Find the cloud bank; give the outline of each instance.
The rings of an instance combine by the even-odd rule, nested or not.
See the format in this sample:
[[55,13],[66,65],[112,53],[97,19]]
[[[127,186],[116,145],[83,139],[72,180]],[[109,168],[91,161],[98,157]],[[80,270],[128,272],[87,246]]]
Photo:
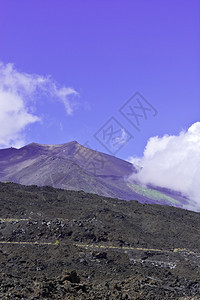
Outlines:
[[129,180],[136,180],[145,185],[150,184],[157,186],[164,187],[176,191],[178,191],[196,202],[200,205],[200,122],[195,122],[187,131],[183,131],[177,136],[172,136],[166,135],[162,137],[158,137],[158,136],[150,138],[147,144],[142,158],[129,157],[129,161],[138,166],[138,173],[130,176]]
[[24,131],[27,126],[41,120],[39,116],[35,114],[34,107],[40,96],[46,96],[60,102],[64,105],[67,115],[72,115],[73,111],[73,102],[70,101],[70,97],[79,94],[72,88],[58,85],[50,76],[43,76],[35,74],[29,74],[20,72],[16,70],[13,64],[5,64],[0,61],[0,148],[13,146],[18,147],[25,145],[25,135]]

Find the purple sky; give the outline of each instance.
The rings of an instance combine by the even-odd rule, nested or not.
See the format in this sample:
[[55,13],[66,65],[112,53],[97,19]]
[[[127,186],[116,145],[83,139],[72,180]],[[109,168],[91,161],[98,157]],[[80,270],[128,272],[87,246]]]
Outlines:
[[[34,112],[42,121],[27,125],[24,129],[27,143],[32,141],[40,143],[55,144],[76,140],[83,145],[87,140],[92,148],[109,153],[93,136],[112,116],[134,137],[115,154],[119,157],[126,158],[131,155],[141,155],[149,137],[157,135],[161,136],[165,134],[177,134],[199,120],[200,102],[200,2],[196,0],[128,0],[124,1],[108,0],[50,0],[46,1],[36,0],[1,0],[0,5],[0,61],[5,64],[13,62],[17,71],[30,74],[49,75],[61,86],[71,87],[79,93],[78,102],[72,115],[67,115],[62,103],[52,101],[49,97],[41,95],[39,100],[35,102]],[[138,91],[158,112],[154,118],[153,113],[148,111],[147,120],[141,117],[140,132],[118,111],[130,97]],[[101,135],[102,143],[106,143]],[[106,144],[110,151],[114,151]],[[33,108],[31,103],[29,110]]]

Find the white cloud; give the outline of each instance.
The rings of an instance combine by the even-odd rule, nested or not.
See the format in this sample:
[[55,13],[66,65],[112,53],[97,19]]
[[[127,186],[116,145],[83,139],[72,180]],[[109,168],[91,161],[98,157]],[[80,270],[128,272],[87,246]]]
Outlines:
[[13,64],[5,64],[0,61],[0,147],[11,147],[9,146],[19,147],[25,144],[25,138],[24,129],[30,124],[40,121],[40,117],[34,114],[33,109],[35,103],[40,95],[45,95],[63,103],[67,114],[72,115],[75,103],[71,100],[71,96],[75,96],[79,94],[72,88],[63,86],[59,87],[57,83],[49,76],[44,77],[40,75],[23,73],[16,70]]
[[138,166],[138,174],[131,174],[130,180],[139,180],[143,185],[150,184],[171,189],[180,192],[184,195],[188,196],[190,199],[196,201],[200,206],[200,121],[192,125],[187,131],[183,131],[177,136],[172,136],[166,135],[160,138],[156,136],[149,139],[142,158],[129,157],[129,161]]

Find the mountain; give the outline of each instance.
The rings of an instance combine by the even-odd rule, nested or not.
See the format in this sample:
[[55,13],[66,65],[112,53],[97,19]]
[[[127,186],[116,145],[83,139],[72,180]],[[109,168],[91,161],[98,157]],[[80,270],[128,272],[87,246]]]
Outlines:
[[29,299],[59,299],[68,300],[125,299],[179,300],[200,299],[200,213],[193,212],[169,206],[142,204],[136,201],[125,201],[100,196],[79,191],[70,191],[48,187],[24,186],[12,183],[0,183],[0,299],[4,300]]
[[178,207],[197,210],[192,201],[183,196],[179,193],[158,187],[151,187],[145,188],[141,186],[136,182],[129,182],[128,178],[133,172],[137,172],[136,168],[130,163],[116,157],[87,148],[74,141],[59,145],[44,145],[32,143],[19,149],[11,148],[0,150],[0,181],[5,182],[12,182],[26,185],[51,186],[58,188],[73,190],[82,190],[86,192],[98,194],[104,196],[126,200],[137,200],[143,203],[153,203],[170,205]]

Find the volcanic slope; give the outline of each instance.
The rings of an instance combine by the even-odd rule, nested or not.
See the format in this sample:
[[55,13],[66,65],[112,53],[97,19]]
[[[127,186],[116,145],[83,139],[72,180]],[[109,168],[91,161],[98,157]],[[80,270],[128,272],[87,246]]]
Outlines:
[[150,299],[161,300],[174,299],[200,299],[200,214],[168,206],[142,204],[136,201],[124,201],[76,191],[69,191],[48,187],[24,186],[11,183],[0,183],[0,300],[33,299],[91,300],[102,299],[135,299],[139,300]]
[[71,190],[82,190],[86,192],[93,193],[105,196],[127,200],[137,200],[143,203],[156,203],[176,206],[190,209],[193,205],[192,201],[182,196],[178,193],[157,187],[145,188],[140,186],[135,182],[131,183],[126,180],[137,169],[130,163],[110,155],[92,150],[81,145],[75,141],[61,145],[42,145],[34,143],[28,145],[20,149],[10,148],[0,150],[0,181],[5,182],[13,182],[26,185],[35,185],[42,186],[49,185],[57,188],[61,188]]

